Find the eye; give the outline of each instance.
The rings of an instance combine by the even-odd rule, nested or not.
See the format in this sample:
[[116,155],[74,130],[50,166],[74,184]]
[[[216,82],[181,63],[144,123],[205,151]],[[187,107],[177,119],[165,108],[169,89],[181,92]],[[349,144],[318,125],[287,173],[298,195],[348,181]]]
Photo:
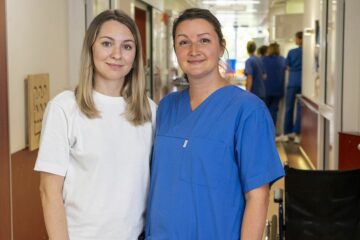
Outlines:
[[190,42],[187,40],[180,40],[178,43],[179,46],[184,46],[189,45]]
[[101,42],[101,45],[105,47],[111,47],[112,45],[113,44],[109,41],[105,41]]
[[206,44],[210,43],[210,39],[206,38],[201,38],[199,42],[201,43],[199,44]]
[[124,49],[129,51],[133,49],[135,47],[133,45],[129,44],[124,44],[123,47]]

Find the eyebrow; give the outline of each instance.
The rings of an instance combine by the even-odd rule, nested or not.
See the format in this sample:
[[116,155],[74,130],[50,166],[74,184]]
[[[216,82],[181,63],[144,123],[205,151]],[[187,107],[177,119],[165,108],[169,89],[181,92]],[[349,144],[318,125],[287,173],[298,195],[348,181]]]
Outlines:
[[[198,37],[200,37],[204,35],[208,35],[211,36],[211,34],[206,32],[204,33],[197,34]],[[186,34],[179,33],[181,34],[177,34],[176,37],[181,37],[179,36],[188,37]]]
[[[107,36],[100,36],[99,39],[101,39],[105,38],[110,40],[115,41],[115,39],[111,37]],[[135,43],[135,40],[131,39],[127,39],[122,42],[131,42]]]

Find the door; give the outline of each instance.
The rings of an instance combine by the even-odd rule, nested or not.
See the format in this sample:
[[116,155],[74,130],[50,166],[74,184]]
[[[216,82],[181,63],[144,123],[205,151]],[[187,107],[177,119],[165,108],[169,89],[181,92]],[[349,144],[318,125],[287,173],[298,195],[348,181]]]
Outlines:
[[344,1],[342,0],[334,1],[328,0],[322,2],[322,12],[321,41],[322,50],[320,55],[321,59],[321,77],[319,91],[319,146],[318,158],[320,161],[318,167],[322,169],[338,169],[338,132],[342,131],[341,114],[342,116],[342,105],[343,63],[343,30],[344,22]]
[[142,52],[145,72],[146,86],[146,92],[149,97],[153,98],[153,87],[152,66],[152,55],[153,55],[151,46],[152,44],[152,36],[151,32],[152,26],[150,15],[151,17],[151,7],[143,2],[136,1],[134,12],[134,16],[136,24],[139,30],[142,44]]

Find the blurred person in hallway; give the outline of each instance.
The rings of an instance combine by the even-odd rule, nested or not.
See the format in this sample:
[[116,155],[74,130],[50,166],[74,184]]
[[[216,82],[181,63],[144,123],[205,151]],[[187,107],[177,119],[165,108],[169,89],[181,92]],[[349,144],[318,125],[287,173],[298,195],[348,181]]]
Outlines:
[[284,95],[285,81],[285,73],[286,67],[285,58],[280,55],[280,48],[279,44],[275,43],[271,43],[267,49],[267,56],[262,58],[263,63],[266,74],[265,86],[266,92],[265,102],[270,112],[276,130],[277,117],[279,108],[280,101]]
[[[284,133],[281,137],[280,135],[280,140],[285,142],[289,140],[289,136],[294,136],[294,142],[299,144],[300,140],[300,136],[301,112],[301,106],[300,102],[296,99],[296,95],[301,93],[302,79],[302,42],[303,32],[300,31],[295,34],[295,44],[299,46],[289,51],[286,59],[286,63],[289,73],[288,83],[286,91],[285,106]],[[294,119],[294,110],[296,106],[295,122]]]
[[247,49],[249,56],[245,63],[246,86],[246,90],[247,90],[253,93],[263,100],[264,100],[266,95],[265,90],[264,80],[266,76],[265,77],[265,73],[261,59],[259,57],[255,55],[256,49],[256,45],[254,41],[249,41],[247,44]]
[[36,163],[35,170],[40,172],[40,190],[46,228],[50,239],[119,239],[138,239],[144,229],[145,221],[144,217],[149,181],[149,166],[152,144],[156,105],[146,97],[144,72],[142,60],[140,35],[134,22],[128,15],[118,10],[107,10],[95,17],[86,32],[82,49],[79,84],[75,90],[62,92],[49,102],[44,117],[40,147]]
[[263,45],[261,46],[257,49],[257,53],[258,57],[262,58],[261,59],[266,56],[268,47],[267,45]]
[[150,191],[147,212],[146,239],[182,239],[186,240],[251,239],[261,240],[264,229],[269,197],[269,186],[283,175],[283,169],[276,148],[274,138],[274,126],[265,104],[253,94],[229,83],[221,75],[219,68],[219,59],[223,56],[226,46],[219,21],[209,10],[195,8],[185,10],[174,22],[172,34],[176,56],[189,84],[189,88],[166,96],[159,104],[156,123],[156,133],[152,159]]

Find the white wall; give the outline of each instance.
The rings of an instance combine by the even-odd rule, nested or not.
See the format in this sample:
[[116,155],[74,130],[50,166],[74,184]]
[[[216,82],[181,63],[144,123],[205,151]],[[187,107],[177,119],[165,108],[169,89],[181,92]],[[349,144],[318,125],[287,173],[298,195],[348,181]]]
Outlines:
[[134,1],[132,0],[114,0],[115,2],[115,7],[116,9],[120,9],[125,12],[130,16],[134,18],[134,11],[133,7],[134,5]]
[[73,90],[78,83],[79,79],[80,58],[83,40],[86,28],[85,25],[85,6],[83,1],[76,0],[76,1],[72,0],[68,0],[68,45],[69,43],[68,52],[68,58],[69,80],[69,85]]
[[343,95],[343,131],[355,131],[360,132],[360,62],[360,47],[359,43],[360,35],[359,27],[360,19],[360,0],[346,0],[345,9],[344,54],[344,72]]
[[[304,34],[303,39],[303,64],[302,71],[303,69],[302,76],[302,94],[307,97],[317,102],[315,90],[315,80],[318,74],[316,74],[314,69],[315,61],[314,57],[315,53],[315,34],[308,35]],[[320,0],[315,1],[313,0],[305,0],[304,9],[304,28],[310,28],[315,29],[315,20],[319,20],[321,23],[320,6]]]
[[67,8],[67,1],[49,0],[6,0],[6,8],[8,63],[9,112],[10,132],[10,151],[13,153],[26,147],[26,132],[25,95],[24,80],[28,74],[45,73],[49,73],[50,77],[50,96],[53,96],[65,88],[69,86],[68,71],[68,34],[67,25],[68,21]]

